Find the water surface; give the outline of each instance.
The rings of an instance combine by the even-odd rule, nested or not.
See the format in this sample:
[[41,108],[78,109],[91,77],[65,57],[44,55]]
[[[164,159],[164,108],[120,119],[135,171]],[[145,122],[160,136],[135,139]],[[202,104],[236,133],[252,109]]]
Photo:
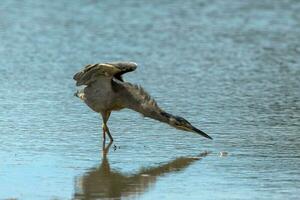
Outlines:
[[[300,3],[295,0],[278,1],[270,0],[225,2],[221,1],[153,1],[149,2],[135,1],[33,1],[2,0],[0,4],[0,107],[0,142],[0,198],[35,199],[92,199],[98,197],[124,199],[297,199],[300,194],[300,135],[300,13]],[[112,113],[109,123],[117,148],[111,147],[107,155],[103,157],[101,137],[101,121],[98,115],[73,96],[75,89],[72,75],[85,64],[116,60],[130,60],[138,63],[140,68],[126,76],[125,80],[143,85],[165,111],[185,117],[215,139],[210,141],[193,134],[179,131],[150,119],[142,119],[139,114],[129,110]],[[228,157],[219,157],[219,151],[229,152]],[[204,157],[203,152],[211,152]]]

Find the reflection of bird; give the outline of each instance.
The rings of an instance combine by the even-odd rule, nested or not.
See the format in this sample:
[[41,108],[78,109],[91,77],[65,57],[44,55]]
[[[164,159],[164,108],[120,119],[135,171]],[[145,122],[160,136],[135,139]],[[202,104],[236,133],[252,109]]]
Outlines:
[[87,199],[120,199],[128,197],[132,195],[138,195],[144,192],[153,185],[156,181],[157,177],[162,176],[166,174],[179,172],[183,170],[196,161],[206,156],[208,152],[201,153],[196,157],[181,157],[174,160],[166,164],[156,167],[149,168],[145,168],[141,169],[138,173],[131,175],[124,174],[120,172],[111,169],[108,160],[106,156],[107,150],[103,150],[104,153],[101,165],[99,167],[88,172],[83,176],[76,179],[75,184],[75,190],[74,199],[80,200]]
[[111,111],[120,110],[124,108],[128,108],[136,111],[147,117],[166,123],[178,129],[186,131],[194,132],[207,138],[212,139],[212,138],[202,131],[194,127],[188,121],[181,117],[175,116],[166,112],[159,107],[156,102],[142,87],[125,82],[122,77],[123,74],[135,70],[137,66],[135,63],[129,62],[116,62],[114,63],[93,64],[85,66],[82,70],[75,74],[73,78],[77,81],[76,85],[79,86],[83,85],[87,86],[81,91],[77,91],[76,95],[84,101],[90,108],[96,112],[101,113],[103,120],[103,137],[105,142],[105,133],[107,133],[111,141],[113,141],[113,139],[108,128],[107,124]]

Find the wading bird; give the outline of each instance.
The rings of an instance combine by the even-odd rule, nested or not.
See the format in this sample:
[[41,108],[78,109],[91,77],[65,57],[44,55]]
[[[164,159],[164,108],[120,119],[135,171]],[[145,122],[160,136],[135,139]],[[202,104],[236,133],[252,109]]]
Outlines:
[[175,128],[182,130],[196,133],[207,138],[212,139],[210,136],[195,127],[184,118],[170,114],[161,109],[153,98],[141,87],[124,81],[122,75],[125,73],[133,71],[137,68],[137,64],[132,62],[110,62],[112,63],[90,64],[84,67],[82,70],[75,74],[73,78],[76,82],[76,86],[85,86],[83,90],[79,90],[74,94],[81,99],[93,110],[101,114],[103,121],[102,127],[103,131],[103,140],[105,143],[105,134],[107,133],[111,141],[114,141],[107,125],[108,120],[112,111],[117,111],[126,108],[128,108],[140,113],[144,116],[166,123]]

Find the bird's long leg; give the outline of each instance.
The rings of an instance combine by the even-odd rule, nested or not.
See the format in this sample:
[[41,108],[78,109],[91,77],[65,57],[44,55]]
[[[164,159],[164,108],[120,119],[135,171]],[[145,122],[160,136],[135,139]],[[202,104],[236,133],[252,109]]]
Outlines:
[[107,133],[111,141],[112,142],[113,142],[113,138],[110,133],[109,129],[106,125],[107,130],[106,128],[106,133]]
[[104,124],[102,124],[103,136],[103,145],[105,145],[106,136],[105,133]]
[[100,113],[102,114],[103,122],[102,129],[103,127],[103,140],[105,143],[105,133],[107,133],[112,143],[113,139],[113,138],[110,133],[109,129],[107,125],[107,122],[109,118],[111,113],[110,111],[105,111],[107,112]]

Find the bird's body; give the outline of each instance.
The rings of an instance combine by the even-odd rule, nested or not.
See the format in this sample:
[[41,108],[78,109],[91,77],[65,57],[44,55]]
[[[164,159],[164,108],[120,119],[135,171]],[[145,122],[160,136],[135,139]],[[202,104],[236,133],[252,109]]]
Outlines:
[[119,110],[125,107],[118,103],[119,99],[119,95],[115,92],[114,92],[112,88],[111,81],[104,77],[105,78],[101,78],[95,82],[95,83],[84,88],[84,96],[86,97],[85,102],[90,108],[96,112],[101,113],[106,111],[109,110],[113,111],[114,110]]
[[107,122],[111,112],[123,109],[124,108],[128,108],[138,112],[145,116],[171,125],[178,129],[194,132],[211,139],[212,138],[200,130],[192,126],[188,121],[183,118],[172,115],[164,111],[159,107],[154,99],[141,87],[124,81],[122,75],[127,72],[134,71],[137,66],[135,63],[127,62],[121,62],[117,63],[108,63],[89,65],[79,72],[75,74],[73,78],[77,81],[76,86],[85,85],[87,86],[81,91],[79,91],[75,94],[84,101],[90,108],[96,112],[101,113],[103,120],[103,136],[105,140],[105,131],[109,136],[111,140],[113,140],[111,135],[107,126]]

